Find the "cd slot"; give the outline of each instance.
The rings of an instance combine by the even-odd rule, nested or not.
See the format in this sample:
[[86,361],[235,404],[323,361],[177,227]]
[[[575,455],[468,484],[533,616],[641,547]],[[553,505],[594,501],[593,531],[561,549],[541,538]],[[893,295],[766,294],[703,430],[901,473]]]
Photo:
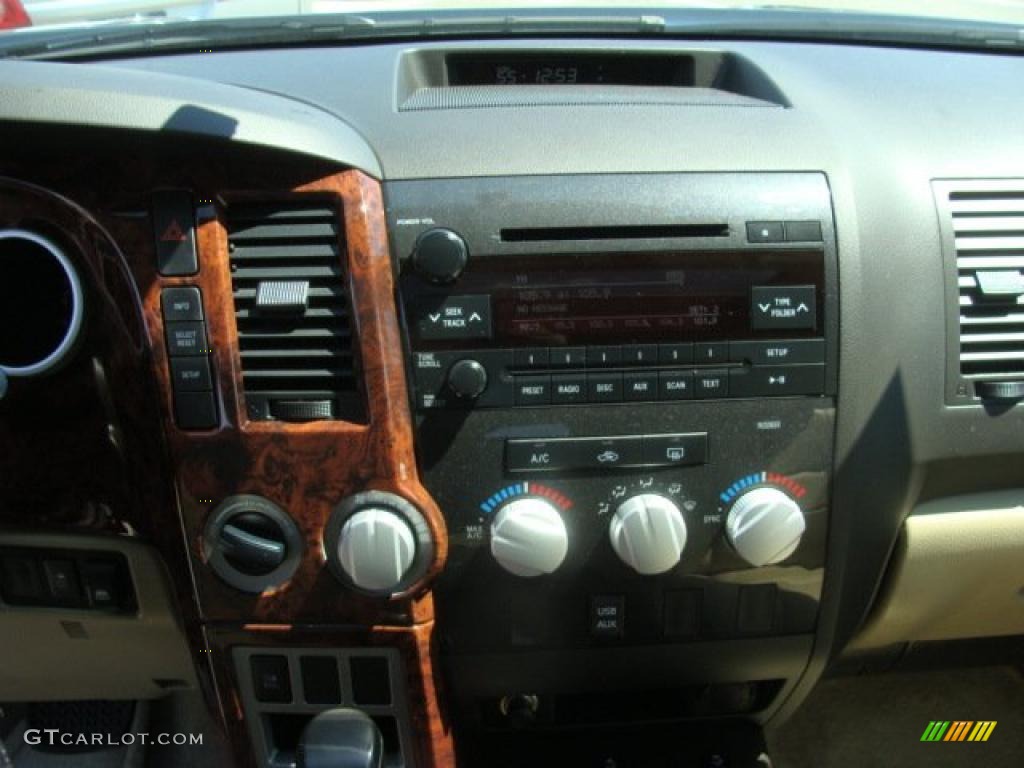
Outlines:
[[581,226],[571,227],[515,228],[504,228],[500,230],[501,239],[505,242],[577,241],[688,238],[716,238],[729,236],[729,225],[722,224],[644,225]]

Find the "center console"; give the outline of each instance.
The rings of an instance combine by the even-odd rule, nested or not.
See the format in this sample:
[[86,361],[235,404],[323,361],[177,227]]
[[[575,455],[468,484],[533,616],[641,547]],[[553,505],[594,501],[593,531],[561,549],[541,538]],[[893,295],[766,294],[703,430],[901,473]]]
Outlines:
[[466,749],[510,727],[543,729],[715,715],[765,715],[779,704],[806,666],[815,630],[825,565],[836,390],[837,317],[836,251],[829,187],[821,174],[691,174],[511,178],[395,182],[387,187],[389,224],[399,275],[421,477],[446,517],[450,555],[434,587],[442,663]]

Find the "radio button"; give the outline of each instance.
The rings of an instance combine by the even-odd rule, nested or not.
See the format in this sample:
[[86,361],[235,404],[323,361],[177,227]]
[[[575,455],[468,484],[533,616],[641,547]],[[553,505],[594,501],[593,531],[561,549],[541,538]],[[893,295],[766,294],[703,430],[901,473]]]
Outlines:
[[551,383],[552,392],[551,401],[555,404],[572,404],[583,403],[587,401],[586,378],[582,375],[563,374],[552,376]]
[[695,377],[694,389],[696,398],[719,398],[728,396],[729,392],[729,378],[728,371],[723,370],[719,371],[696,372]]
[[553,367],[583,367],[586,360],[586,351],[584,347],[556,347],[550,349],[550,365]]
[[543,368],[548,366],[549,362],[549,348],[520,348],[515,350],[514,355],[514,364],[516,368]]
[[758,341],[732,342],[730,346],[730,359],[734,362],[749,362],[755,365],[778,365],[824,363],[825,357],[824,339],[803,339],[805,340]]
[[654,372],[627,372],[623,376],[624,401],[649,401],[658,399],[658,374]]
[[623,347],[622,359],[624,364],[633,365],[653,365],[657,363],[659,358],[659,349],[657,344],[639,344],[637,345],[629,345]]
[[695,364],[708,364],[721,363],[727,361],[729,353],[729,345],[725,342],[715,343],[696,343],[694,346],[694,360]]
[[693,398],[694,378],[693,372],[686,371],[659,372],[659,400],[676,400],[689,399]]
[[619,365],[622,359],[622,351],[621,347],[615,346],[593,346],[586,349],[586,364],[588,367],[611,366]]
[[707,433],[689,433],[691,434],[649,435],[643,437],[643,460],[645,465],[672,466],[689,466],[706,464],[708,451],[707,445],[708,439]]
[[621,374],[609,373],[605,374],[587,374],[587,390],[589,402],[620,402],[622,398],[623,380]]
[[577,466],[587,468],[609,469],[626,466],[637,466],[643,464],[642,453],[642,436],[630,436],[628,437],[602,438],[592,438],[576,439],[572,441],[575,447]]
[[791,330],[814,329],[816,325],[816,289],[812,284],[802,286],[755,286],[751,288],[751,327],[755,330],[769,330],[784,329]]
[[659,345],[659,363],[663,365],[687,365],[693,362],[693,343],[673,343]]
[[549,404],[551,399],[551,378],[547,376],[523,376],[516,377],[514,382],[515,400],[516,405],[542,405]]
[[743,370],[732,370],[730,383],[733,396],[740,397],[752,397],[802,395],[820,395],[824,392],[825,366],[821,364],[814,365],[776,366],[755,367]]

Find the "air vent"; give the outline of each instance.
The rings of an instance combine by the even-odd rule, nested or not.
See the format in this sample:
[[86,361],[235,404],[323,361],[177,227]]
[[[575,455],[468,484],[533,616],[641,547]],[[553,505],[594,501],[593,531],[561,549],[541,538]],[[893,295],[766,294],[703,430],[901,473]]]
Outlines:
[[364,420],[365,408],[358,381],[342,256],[342,233],[337,213],[329,202],[234,203],[227,210],[231,274],[247,411],[250,419],[300,421],[323,419]]
[[976,379],[997,379],[1007,374],[1020,379],[1024,373],[1024,181],[995,183],[991,182],[954,183],[948,187],[947,200],[951,215],[959,295],[960,371],[962,375]]

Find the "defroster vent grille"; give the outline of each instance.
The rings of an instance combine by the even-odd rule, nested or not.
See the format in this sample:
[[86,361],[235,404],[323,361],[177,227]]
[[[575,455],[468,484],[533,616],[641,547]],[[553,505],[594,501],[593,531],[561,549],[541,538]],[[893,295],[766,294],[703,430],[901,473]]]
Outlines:
[[361,422],[365,417],[364,399],[358,383],[357,362],[343,266],[341,225],[335,207],[324,201],[290,201],[286,202],[232,203],[227,210],[231,276],[247,411],[250,419],[300,421],[335,418]]

